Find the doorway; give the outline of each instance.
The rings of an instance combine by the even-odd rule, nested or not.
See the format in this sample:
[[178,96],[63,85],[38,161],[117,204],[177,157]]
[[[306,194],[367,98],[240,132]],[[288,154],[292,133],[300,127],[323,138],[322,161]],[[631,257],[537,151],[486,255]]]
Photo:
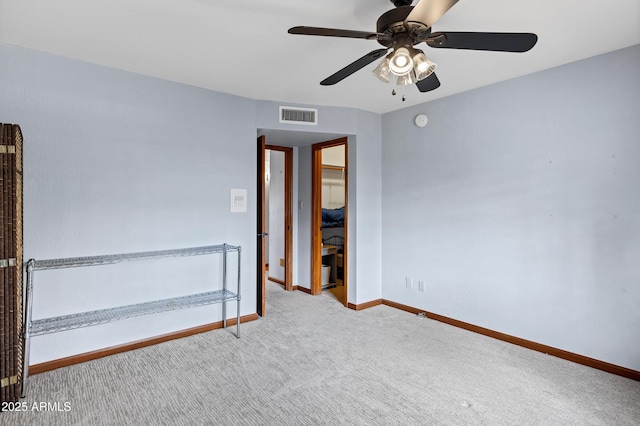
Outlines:
[[267,263],[269,267],[269,279],[282,285],[285,290],[293,291],[293,231],[292,227],[293,173],[293,148],[271,145],[267,145],[265,136],[259,136],[258,141],[258,212],[257,228],[258,248],[257,313],[261,316],[266,315],[266,295]]
[[312,145],[312,245],[311,254],[312,284],[311,292],[315,295],[319,294],[325,289],[329,289],[344,306],[348,306],[348,189],[348,142],[347,137]]

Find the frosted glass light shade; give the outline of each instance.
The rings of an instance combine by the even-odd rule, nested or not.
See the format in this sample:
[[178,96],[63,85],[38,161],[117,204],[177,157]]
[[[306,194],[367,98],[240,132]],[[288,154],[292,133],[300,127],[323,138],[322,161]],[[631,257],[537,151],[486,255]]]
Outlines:
[[372,72],[372,74],[380,80],[385,83],[390,83],[390,75],[391,71],[389,67],[390,62],[389,58],[384,58]]
[[423,52],[420,52],[413,56],[414,67],[414,71],[418,81],[428,77],[434,72],[437,66],[433,61],[429,60]]
[[411,70],[410,71],[410,72],[406,74],[398,76],[397,79],[397,85],[408,85],[416,83],[417,81],[415,73]]
[[404,75],[410,73],[412,70],[414,65],[409,50],[404,47],[396,49],[390,61],[389,66],[392,73],[398,76]]

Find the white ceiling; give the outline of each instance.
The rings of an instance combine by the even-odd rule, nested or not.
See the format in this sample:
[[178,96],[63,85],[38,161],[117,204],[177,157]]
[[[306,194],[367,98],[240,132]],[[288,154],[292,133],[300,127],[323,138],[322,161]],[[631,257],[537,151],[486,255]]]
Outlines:
[[481,52],[423,47],[424,52],[438,64],[437,74],[442,84],[440,89],[424,94],[412,86],[400,88],[398,96],[391,96],[392,86],[381,83],[370,74],[375,62],[334,86],[320,86],[319,82],[356,59],[379,47],[378,42],[365,40],[289,35],[286,29],[298,25],[374,31],[377,18],[394,5],[388,0],[22,0],[0,0],[0,42],[21,46],[111,67],[251,98],[295,103],[352,107],[380,113],[391,111],[640,43],[640,0],[461,0],[433,26],[435,31],[535,32],[539,37],[538,44],[528,53]]

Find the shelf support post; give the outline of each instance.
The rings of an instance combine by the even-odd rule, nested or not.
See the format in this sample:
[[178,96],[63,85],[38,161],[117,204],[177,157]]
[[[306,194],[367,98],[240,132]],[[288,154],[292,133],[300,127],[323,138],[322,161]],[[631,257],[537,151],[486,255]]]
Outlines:
[[35,259],[30,259],[27,263],[26,269],[27,287],[24,298],[24,304],[27,308],[23,319],[22,328],[22,336],[24,344],[24,348],[22,356],[23,372],[23,379],[21,385],[21,398],[24,398],[26,394],[26,383],[29,374],[30,344],[31,338],[30,331],[32,320],[33,288],[33,283],[34,279],[33,275],[35,263]]
[[241,247],[238,247],[237,250],[238,261],[237,282],[237,324],[236,337],[239,338],[240,336],[239,329],[240,331],[240,304],[241,294],[240,296],[241,291],[240,286],[241,288]]
[[[227,288],[227,255],[228,247],[227,243],[224,243],[223,254],[223,291],[226,296]],[[222,304],[223,329],[226,328],[226,297],[225,295]]]

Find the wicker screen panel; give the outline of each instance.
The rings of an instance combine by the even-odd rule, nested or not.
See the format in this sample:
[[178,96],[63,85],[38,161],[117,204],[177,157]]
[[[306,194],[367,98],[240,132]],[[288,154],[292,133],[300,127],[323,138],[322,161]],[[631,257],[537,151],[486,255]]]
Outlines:
[[22,135],[19,126],[0,123],[0,185],[2,193],[0,203],[0,311],[0,394],[2,402],[16,402],[20,396],[23,371],[22,358],[23,348],[22,331],[23,307],[22,274],[23,269],[22,200]]

